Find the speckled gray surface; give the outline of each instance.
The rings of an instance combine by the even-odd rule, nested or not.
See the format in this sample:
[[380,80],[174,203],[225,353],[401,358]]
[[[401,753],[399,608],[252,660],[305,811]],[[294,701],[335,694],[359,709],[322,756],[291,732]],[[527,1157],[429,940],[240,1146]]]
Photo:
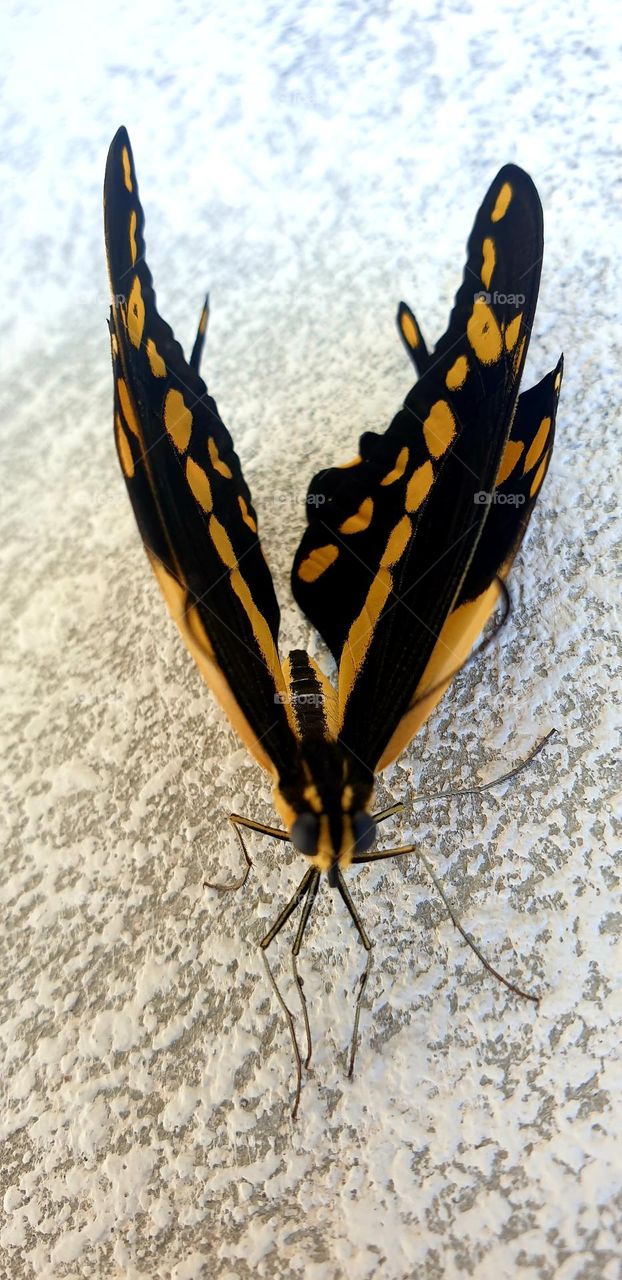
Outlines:
[[[621,264],[618,57],[613,6],[559,4],[285,5],[118,4],[98,9],[66,3],[4,10],[9,58],[2,121],[2,494],[3,774],[1,1274],[13,1277],[307,1277],[318,1280],[474,1275],[489,1280],[614,1280],[621,1275],[620,898],[614,827],[614,732],[619,691],[612,588],[618,537]],[[526,382],[542,375],[565,350],[566,370],[553,466],[514,577],[515,616],[490,656],[465,671],[419,738],[385,777],[381,797],[411,799],[417,792],[495,777],[555,724],[558,741],[515,783],[473,798],[413,805],[391,835],[420,840],[463,920],[498,966],[544,996],[537,1012],[491,981],[457,936],[418,861],[366,870],[351,881],[377,946],[356,1079],[343,1076],[360,955],[344,912],[322,892],[303,963],[316,1041],[297,1125],[287,1118],[292,1075],[288,1040],[255,947],[300,872],[295,857],[258,839],[245,893],[224,900],[203,888],[204,875],[232,876],[239,860],[225,823],[230,808],[270,821],[269,787],[216,708],[169,622],[143,556],[114,456],[100,197],[107,143],[121,121],[130,129],[147,217],[147,243],[162,310],[188,342],[206,284],[211,285],[210,382],[243,458],[284,609],[284,648],[316,643],[291,601],[287,575],[301,526],[304,486],[317,465],[351,456],[360,431],[387,423],[410,382],[393,324],[396,300],[407,297],[434,338],[443,330],[475,207],[501,162],[516,160],[531,172],[544,199],[546,246],[541,298]]]

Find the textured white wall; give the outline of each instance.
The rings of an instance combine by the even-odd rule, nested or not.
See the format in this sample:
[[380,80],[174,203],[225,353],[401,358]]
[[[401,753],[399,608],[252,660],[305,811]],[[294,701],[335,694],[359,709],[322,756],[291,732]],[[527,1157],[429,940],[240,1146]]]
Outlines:
[[[620,1273],[620,906],[613,812],[616,663],[612,603],[620,466],[620,352],[619,79],[613,6],[553,3],[344,5],[174,4],[35,4],[3,13],[9,62],[2,114],[2,577],[3,695],[2,910],[2,1275],[21,1277],[340,1277],[616,1280]],[[544,994],[538,1012],[490,980],[457,936],[417,860],[360,871],[350,882],[377,946],[355,1082],[343,1079],[360,951],[340,904],[323,888],[303,961],[316,1047],[296,1126],[289,1121],[290,1047],[255,946],[301,873],[294,854],[254,840],[255,869],[243,894],[223,899],[203,888],[203,876],[233,876],[240,860],[225,823],[230,808],[271,821],[269,789],[210,698],[172,628],[146,565],[114,455],[101,202],[106,146],[119,123],[129,126],[146,213],[148,252],[163,312],[189,343],[207,284],[212,289],[209,380],[244,462],[283,605],[284,646],[318,645],[291,601],[287,574],[302,525],[305,485],[317,466],[352,456],[361,430],[386,425],[409,386],[409,370],[393,325],[397,298],[411,300],[433,340],[443,331],[475,208],[499,165],[513,159],[530,170],[544,199],[546,246],[541,298],[526,383],[544,374],[564,349],[566,369],[553,465],[514,576],[515,616],[492,652],[462,674],[430,724],[383,780],[382,801],[496,776],[555,724],[558,741],[515,783],[474,798],[413,806],[389,836],[420,840],[465,923],[504,972]]]

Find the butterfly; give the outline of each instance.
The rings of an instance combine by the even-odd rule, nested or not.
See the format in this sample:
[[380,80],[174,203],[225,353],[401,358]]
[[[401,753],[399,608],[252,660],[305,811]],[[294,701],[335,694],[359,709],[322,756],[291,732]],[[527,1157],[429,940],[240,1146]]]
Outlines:
[[[501,168],[484,198],[468,241],[466,266],[444,336],[430,351],[411,308],[399,304],[398,328],[418,378],[385,432],[365,432],[353,461],[321,471],[311,482],[307,497],[307,524],[294,559],[291,582],[294,598],[330,649],[338,669],[335,689],[309,654],[296,649],[282,662],[278,648],[279,606],[258,533],[258,518],[232,439],[199,371],[210,307],[205,302],[189,361],[159,311],[145,255],[144,220],[128,133],[120,127],[109,148],[104,187],[105,240],[112,301],[109,323],[114,381],[114,430],[118,457],[147,555],[174,620],[196,664],[254,759],[270,776],[280,827],[230,815],[246,860],[243,884],[251,864],[239,828],[265,833],[295,847],[307,865],[300,885],[260,945],[264,953],[297,908],[302,908],[293,950],[294,973],[304,1012],[309,1060],[311,1043],[307,1009],[295,963],[323,874],[345,902],[368,957],[357,1002],[350,1065],[353,1069],[360,1006],[373,946],[345,883],[348,867],[414,850],[375,850],[378,825],[402,806],[373,813],[374,778],[406,748],[468,657],[506,592],[505,584],[551,461],[563,360],[535,386],[518,394],[535,312],[543,251],[542,207],[532,179],[512,163]],[[298,1108],[301,1063],[292,1016],[266,966],[288,1022],[296,1056]]]

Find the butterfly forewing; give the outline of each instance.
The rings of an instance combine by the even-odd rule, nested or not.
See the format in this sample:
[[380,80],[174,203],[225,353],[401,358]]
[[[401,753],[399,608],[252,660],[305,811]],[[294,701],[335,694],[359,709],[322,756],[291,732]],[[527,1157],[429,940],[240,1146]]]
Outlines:
[[188,647],[240,733],[261,764],[270,769],[288,758],[294,740],[284,699],[285,686],[277,652],[279,611],[272,581],[257,535],[257,518],[231,439],[197,370],[208,312],[204,308],[191,368],[171,330],[158,314],[152,280],[145,260],[144,217],[139,199],[134,165],[127,132],[120,129],[109,151],[104,193],[106,243],[112,296],[111,333],[115,387],[115,435],[119,457],[143,540],[166,599]]
[[446,332],[431,356],[421,359],[422,374],[384,435],[368,433],[360,441],[359,459],[344,469],[333,468],[312,482],[309,524],[294,562],[293,587],[297,600],[329,644],[339,664],[340,737],[368,765],[376,768],[409,707],[473,560],[491,510],[485,498],[492,494],[513,418],[536,303],[542,252],[542,219],[539,198],[528,175],[508,165],[497,176],[482,205],[469,240],[467,263]]

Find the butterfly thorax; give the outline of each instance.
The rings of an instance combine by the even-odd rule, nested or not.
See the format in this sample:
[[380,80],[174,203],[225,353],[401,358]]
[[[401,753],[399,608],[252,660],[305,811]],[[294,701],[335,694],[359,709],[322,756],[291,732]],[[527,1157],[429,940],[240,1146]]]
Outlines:
[[274,805],[289,829],[294,846],[309,858],[310,863],[318,869],[329,873],[335,865],[348,866],[355,852],[371,847],[374,824],[368,812],[373,790],[373,773],[353,757],[341,743],[318,732],[311,732],[299,740],[297,752],[287,772],[281,775],[274,791]]

